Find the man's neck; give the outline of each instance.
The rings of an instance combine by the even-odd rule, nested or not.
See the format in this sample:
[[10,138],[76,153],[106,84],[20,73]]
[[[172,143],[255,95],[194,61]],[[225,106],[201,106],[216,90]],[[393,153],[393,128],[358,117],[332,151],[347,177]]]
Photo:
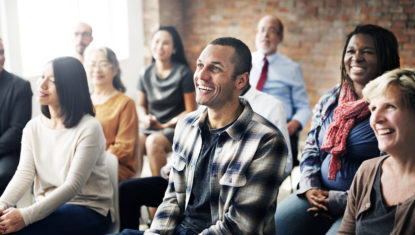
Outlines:
[[208,108],[208,122],[211,129],[218,129],[224,127],[239,117],[243,110],[243,106],[239,103],[239,98],[236,103],[231,104],[224,106],[220,109],[216,109]]
[[242,90],[240,96],[243,96],[244,95],[250,90],[251,86],[248,82],[247,84]]

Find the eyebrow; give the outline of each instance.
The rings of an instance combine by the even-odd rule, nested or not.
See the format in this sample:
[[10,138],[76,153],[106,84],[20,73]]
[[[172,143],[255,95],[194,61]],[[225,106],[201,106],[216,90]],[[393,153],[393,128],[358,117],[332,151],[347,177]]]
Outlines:
[[[367,49],[371,49],[375,50],[375,47],[371,46],[367,46],[361,49],[364,49],[362,50]],[[352,48],[356,48],[353,46],[348,46],[347,49]]]
[[[219,61],[212,61],[214,62],[210,62],[210,64],[218,65],[222,67],[224,67],[223,63]],[[202,60],[201,59],[197,59],[197,62],[202,62]]]

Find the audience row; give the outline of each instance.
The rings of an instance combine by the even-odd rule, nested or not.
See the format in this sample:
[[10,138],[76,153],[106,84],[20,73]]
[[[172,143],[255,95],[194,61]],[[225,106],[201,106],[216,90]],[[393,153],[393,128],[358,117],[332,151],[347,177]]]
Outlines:
[[[137,83],[138,105],[125,94],[119,63],[114,52],[107,47],[86,49],[92,39],[92,28],[84,23],[78,25],[74,36],[78,57],[59,57],[47,63],[37,84],[37,95],[42,114],[30,120],[32,92],[28,83],[3,69],[4,49],[0,38],[0,82],[1,122],[0,163],[2,195],[0,199],[0,234],[104,234],[117,216],[113,210],[113,190],[106,167],[107,151],[118,158],[119,197],[121,234],[144,234],[138,229],[141,205],[158,207],[147,234],[414,234],[412,212],[414,182],[412,162],[415,115],[415,70],[400,68],[398,44],[394,33],[375,25],[360,25],[347,35],[342,55],[340,83],[323,95],[314,108],[312,121],[301,157],[298,163],[298,133],[307,125],[311,112],[300,66],[276,50],[283,39],[283,24],[277,17],[268,15],[259,20],[256,38],[257,51],[252,53],[242,41],[232,37],[217,38],[206,46],[196,61],[196,70],[193,75],[188,66],[180,36],[172,26],[160,27],[151,40],[152,63],[143,70]],[[300,164],[301,178],[296,192],[277,205],[278,188],[293,166]],[[149,160],[152,177],[131,179],[142,164],[144,153]],[[32,185],[35,202],[28,207],[14,208],[17,202]],[[167,154],[172,151],[171,163],[167,165]]]

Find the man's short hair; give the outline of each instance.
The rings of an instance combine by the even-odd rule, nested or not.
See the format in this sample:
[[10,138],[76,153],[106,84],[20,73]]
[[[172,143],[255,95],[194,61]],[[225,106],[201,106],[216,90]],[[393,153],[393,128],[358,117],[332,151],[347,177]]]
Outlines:
[[233,78],[234,78],[239,75],[244,73],[247,72],[249,73],[252,67],[252,58],[251,53],[247,45],[240,40],[232,37],[222,37],[214,40],[209,43],[208,45],[214,45],[229,46],[235,49],[235,51],[233,55],[232,56],[231,60],[234,65],[234,69]]

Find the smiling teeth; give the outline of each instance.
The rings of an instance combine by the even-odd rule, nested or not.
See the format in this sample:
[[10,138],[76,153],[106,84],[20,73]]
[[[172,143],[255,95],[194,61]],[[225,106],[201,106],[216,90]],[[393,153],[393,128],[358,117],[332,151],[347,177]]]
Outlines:
[[202,86],[199,85],[199,89],[201,89],[203,90],[210,91],[214,89]]
[[382,135],[385,134],[389,134],[393,132],[393,130],[391,129],[381,129],[383,130],[378,130],[378,133]]

